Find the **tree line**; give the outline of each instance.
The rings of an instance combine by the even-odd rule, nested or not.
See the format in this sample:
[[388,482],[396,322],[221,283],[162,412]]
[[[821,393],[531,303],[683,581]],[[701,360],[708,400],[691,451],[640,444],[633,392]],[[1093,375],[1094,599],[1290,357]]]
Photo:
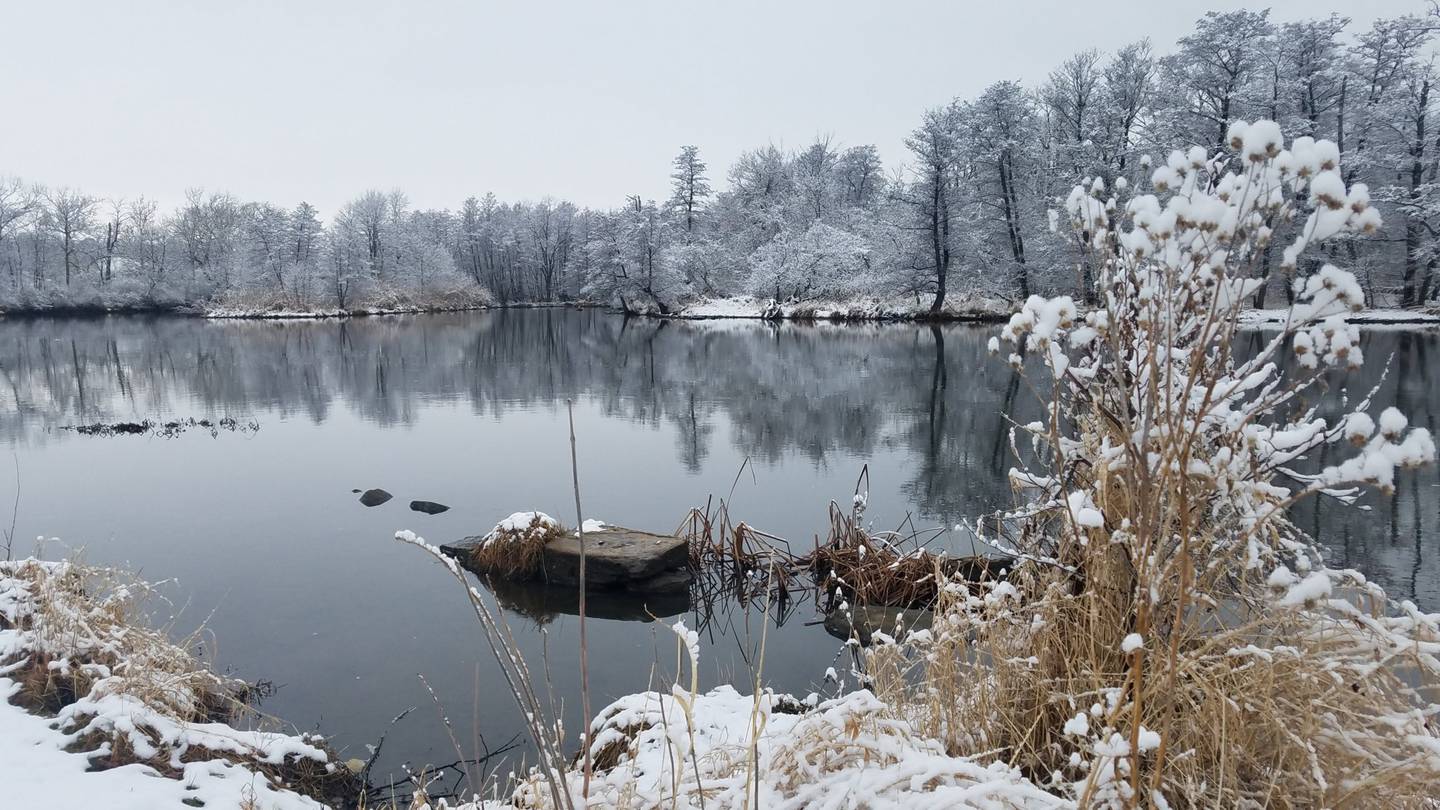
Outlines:
[[[909,136],[904,164],[887,169],[874,145],[845,146],[824,137],[799,150],[767,145],[742,154],[717,182],[696,146],[684,146],[673,161],[669,199],[630,197],[613,209],[584,208],[567,201],[505,202],[491,194],[465,199],[457,210],[416,209],[401,191],[366,191],[326,220],[307,202],[290,209],[195,189],[168,213],[144,197],[122,201],[0,177],[0,304],[7,308],[226,306],[310,309],[592,300],[640,311],[672,312],[695,300],[743,295],[775,301],[881,301],[940,312],[984,299],[1014,301],[1035,293],[1092,295],[1093,285],[1062,215],[1064,194],[1080,183],[1116,206],[1162,182],[1174,147],[1216,150],[1235,120],[1275,120],[1286,137],[1333,141],[1349,184],[1364,183],[1386,223],[1378,235],[1333,246],[1362,281],[1369,304],[1416,306],[1440,295],[1440,132],[1429,119],[1437,70],[1429,49],[1440,19],[1435,10],[1381,20],[1363,28],[1342,15],[1279,23],[1266,11],[1209,12],[1164,55],[1143,40],[1109,52],[1085,49],[1063,60],[1038,87],[1000,80],[978,95],[926,110]],[[1316,267],[1290,267],[1276,254],[1260,270],[1270,281],[1256,296],[1258,306],[1285,300],[1295,279]],[[1296,223],[1272,223],[1279,241]]]

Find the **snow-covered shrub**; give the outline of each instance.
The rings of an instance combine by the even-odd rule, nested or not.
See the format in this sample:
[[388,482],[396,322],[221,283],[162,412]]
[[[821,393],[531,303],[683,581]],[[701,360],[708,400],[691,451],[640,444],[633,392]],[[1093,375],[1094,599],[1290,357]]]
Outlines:
[[564,529],[558,521],[543,512],[515,512],[498,523],[472,548],[468,562],[470,566],[480,571],[509,576],[527,576],[537,571],[542,563],[542,553],[545,545],[564,535]]
[[[1083,312],[1068,298],[1030,298],[990,346],[1030,372],[1046,398],[1045,419],[1011,429],[1011,448],[1034,450],[1010,476],[1024,506],[975,528],[1004,525],[1013,530],[986,538],[1022,559],[1010,578],[977,595],[956,586],[945,592],[944,621],[909,652],[929,676],[920,695],[893,677],[883,691],[956,751],[993,751],[1086,806],[1414,806],[1440,792],[1440,743],[1434,682],[1440,675],[1440,618],[1394,602],[1357,572],[1328,569],[1315,543],[1289,520],[1287,509],[1303,496],[1354,501],[1363,486],[1390,491],[1398,471],[1433,460],[1433,437],[1364,397],[1337,423],[1319,417],[1313,389],[1363,362],[1358,336],[1343,316],[1363,304],[1354,276],[1332,265],[1298,282],[1291,317],[1257,352],[1237,352],[1237,319],[1275,229],[1312,203],[1282,259],[1288,264],[1330,236],[1370,233],[1379,223],[1362,187],[1345,188],[1333,143],[1300,139],[1287,151],[1273,122],[1232,126],[1228,148],[1212,156],[1200,147],[1175,152],[1153,173],[1153,192],[1120,199],[1091,184],[1076,187],[1067,200],[1068,218],[1085,244],[1101,307]],[[1343,461],[1316,469],[1305,460],[1322,448]]]

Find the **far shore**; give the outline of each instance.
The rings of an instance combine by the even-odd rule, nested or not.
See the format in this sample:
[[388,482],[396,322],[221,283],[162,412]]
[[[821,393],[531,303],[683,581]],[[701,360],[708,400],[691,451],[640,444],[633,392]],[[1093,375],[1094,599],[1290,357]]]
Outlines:
[[[255,309],[162,304],[119,307],[87,305],[0,311],[0,319],[86,319],[116,316],[200,318],[214,320],[325,320],[368,317],[530,309],[597,309],[628,317],[691,321],[787,321],[799,323],[996,323],[1007,320],[1013,305],[989,300],[949,305],[937,312],[926,306],[901,306],[870,303],[806,302],[779,305],[748,299],[727,299],[704,301],[669,312],[589,301],[515,302],[459,306],[360,307],[352,309]],[[1440,307],[1414,308],[1372,308],[1345,315],[1346,322],[1372,328],[1423,328],[1440,326]],[[1287,319],[1288,308],[1246,310],[1241,315],[1241,327],[1263,329],[1281,326]]]

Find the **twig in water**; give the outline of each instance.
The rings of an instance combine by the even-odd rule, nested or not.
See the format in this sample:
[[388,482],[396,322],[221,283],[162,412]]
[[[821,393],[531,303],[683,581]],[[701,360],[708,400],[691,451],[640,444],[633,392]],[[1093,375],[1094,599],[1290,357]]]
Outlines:
[[439,698],[423,674],[416,674],[425,687],[436,707],[443,725],[462,766],[465,780],[470,784],[472,788],[476,788],[477,784],[472,777],[469,767],[465,764],[465,754],[456,737],[451,723]]
[[371,770],[379,755],[390,730],[401,720],[414,710],[413,706],[403,711],[392,719],[386,729],[381,735],[375,746],[371,750],[370,756],[364,764],[360,774],[360,779],[362,783],[362,791],[368,793],[370,783],[369,778]]
[[15,495],[12,510],[12,519],[10,527],[5,533],[6,549],[5,559],[7,562],[12,560],[14,540],[20,495],[20,471],[17,454],[12,453],[15,469]]

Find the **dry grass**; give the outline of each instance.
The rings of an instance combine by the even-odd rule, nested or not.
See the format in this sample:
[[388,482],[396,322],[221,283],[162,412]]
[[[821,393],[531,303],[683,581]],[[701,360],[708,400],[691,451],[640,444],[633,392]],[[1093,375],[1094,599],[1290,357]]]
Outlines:
[[164,630],[152,629],[139,612],[140,605],[155,594],[154,586],[128,578],[118,571],[72,563],[52,565],[30,560],[5,564],[4,574],[28,586],[30,610],[16,617],[14,624],[17,630],[30,634],[25,664],[9,676],[23,685],[18,699],[30,709],[52,714],[88,694],[100,679],[120,677],[127,692],[185,722],[232,722],[248,716],[255,688],[242,681],[220,678],[199,662],[189,650],[204,646],[199,631],[175,644]]
[[551,542],[564,536],[566,529],[560,524],[537,513],[524,527],[506,528],[496,527],[471,550],[467,563],[472,569],[485,574],[510,578],[525,578],[537,575],[542,569],[544,548]]

